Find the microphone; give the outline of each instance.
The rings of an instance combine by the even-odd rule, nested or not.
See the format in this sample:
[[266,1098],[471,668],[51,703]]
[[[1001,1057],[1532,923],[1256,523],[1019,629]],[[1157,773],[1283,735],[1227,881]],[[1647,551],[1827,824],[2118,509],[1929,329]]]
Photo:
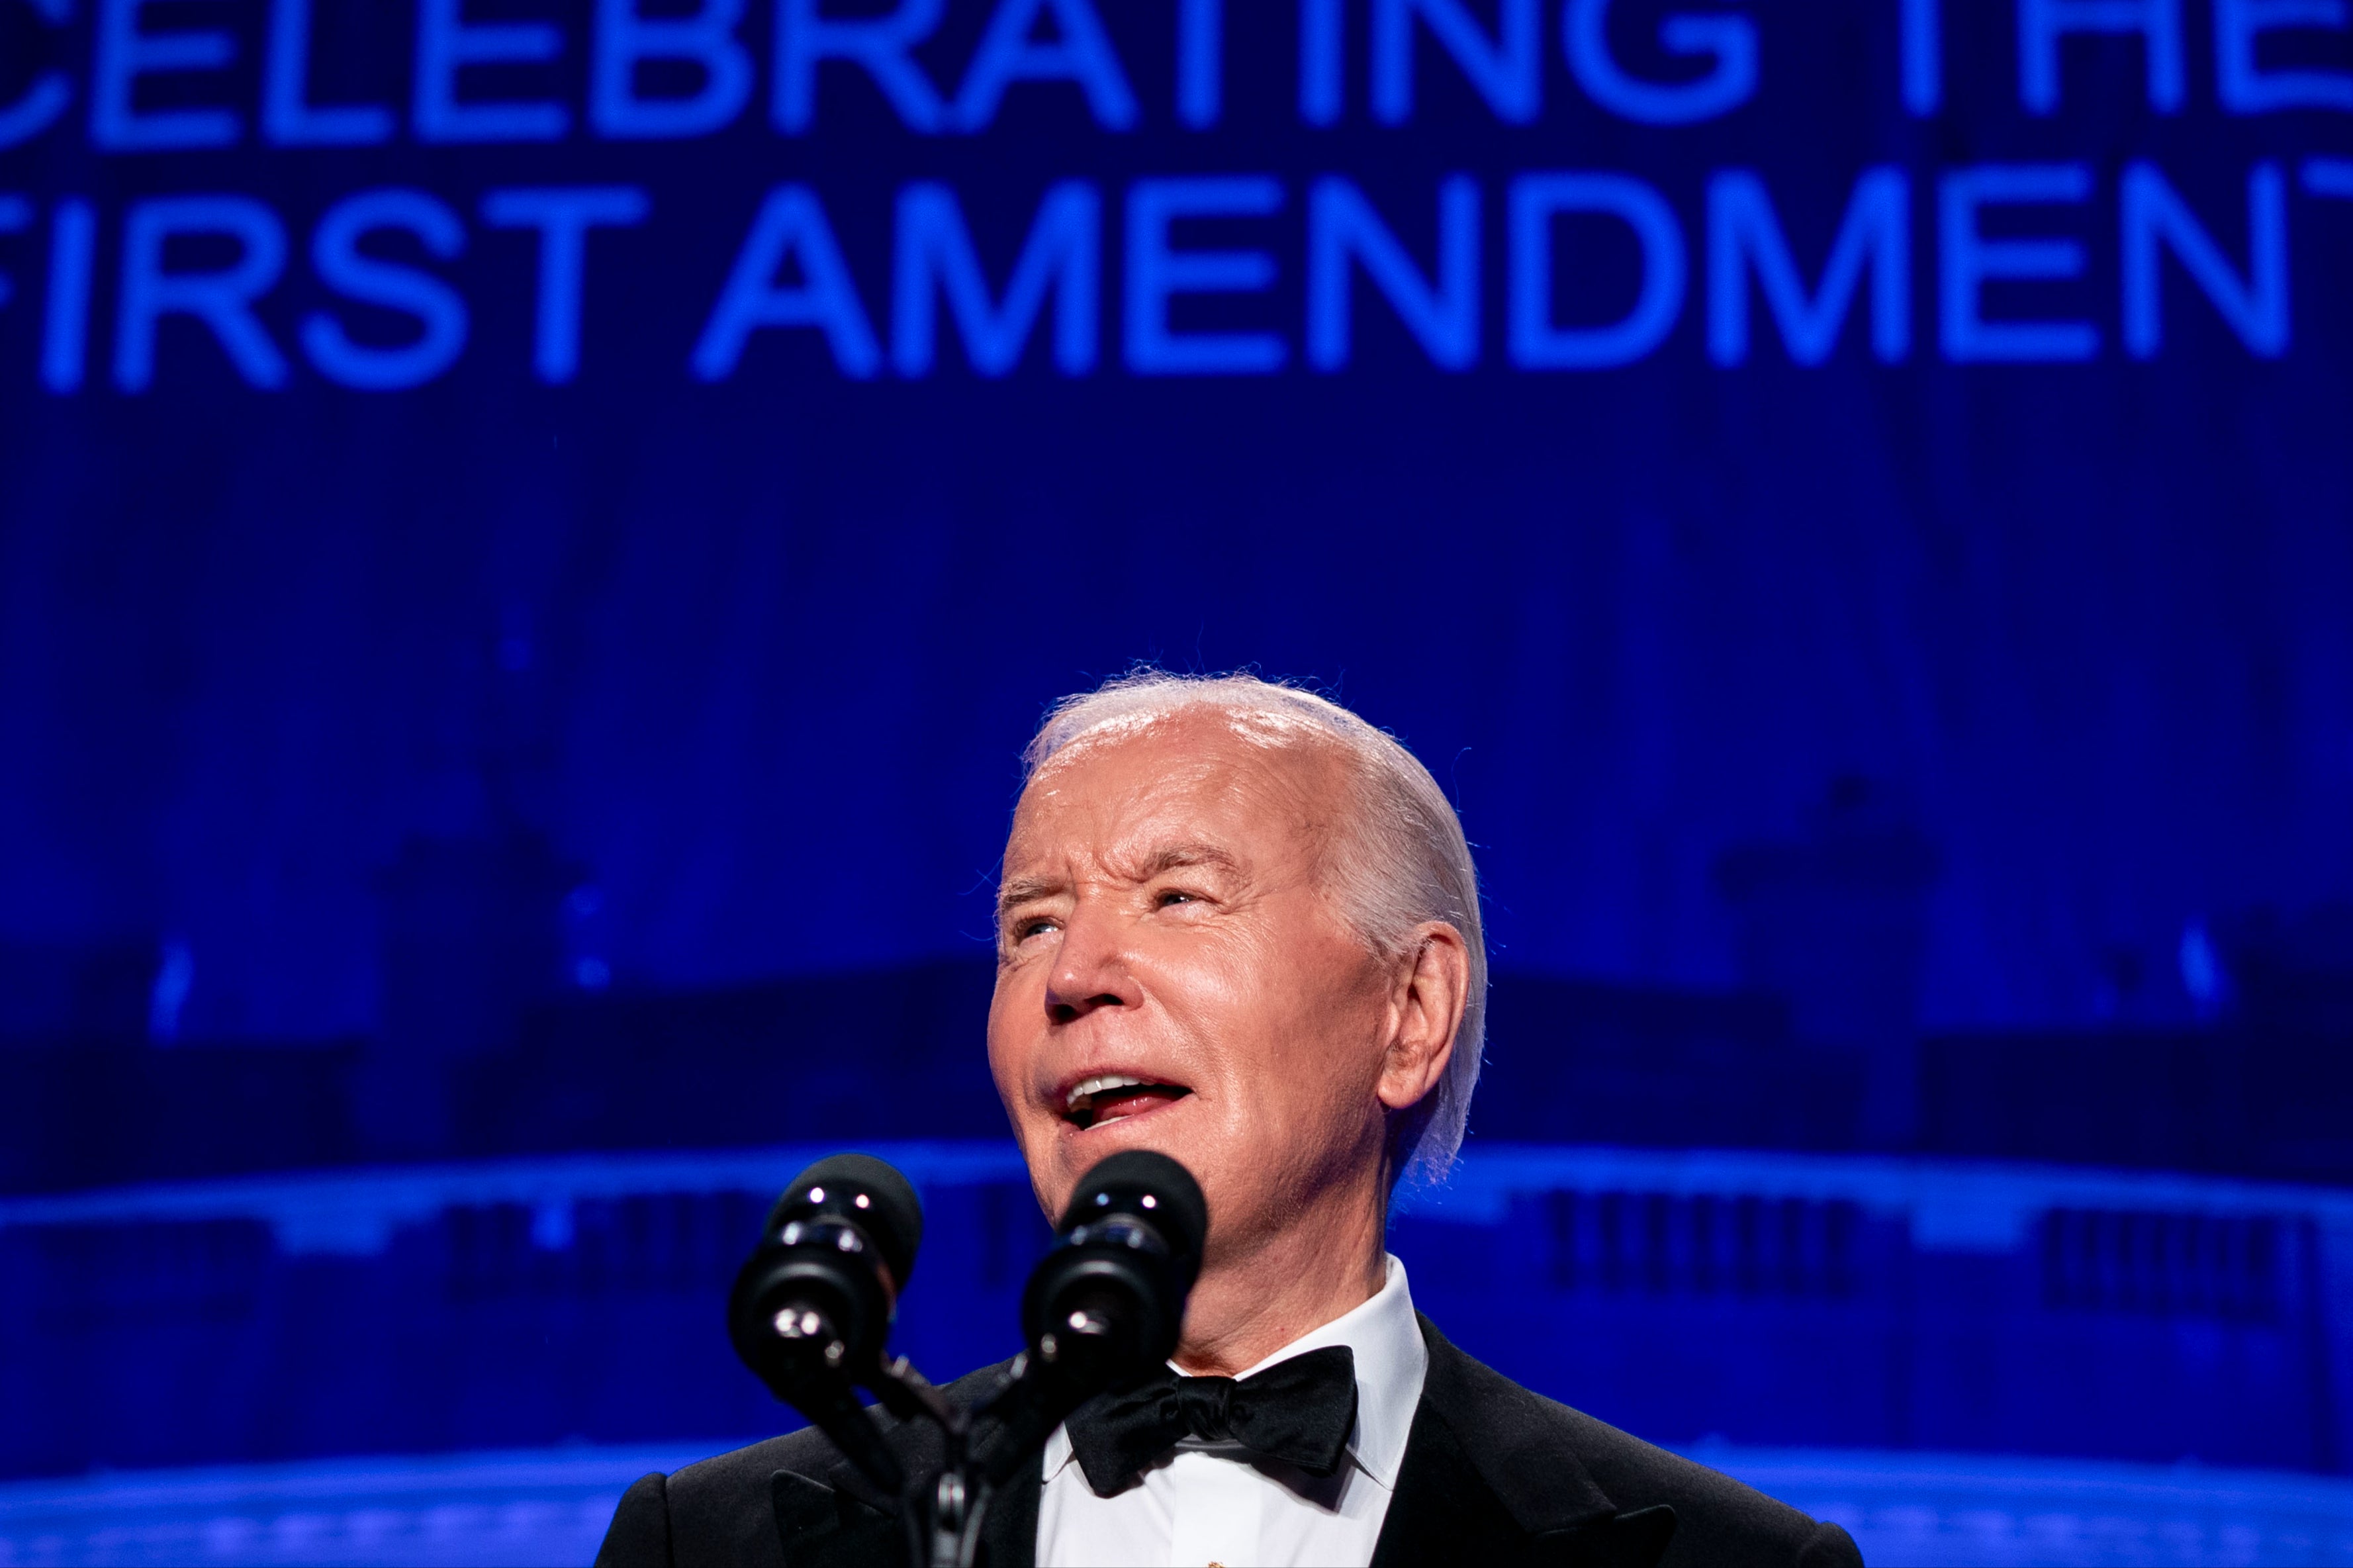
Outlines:
[[1135,1150],[1114,1154],[1096,1165],[1076,1188],[1060,1226],[1060,1241],[1033,1272],[1023,1300],[1023,1331],[1038,1361],[1067,1367],[1099,1388],[1164,1363],[1177,1345],[1184,1303],[1198,1273],[1207,1226],[1206,1204],[1197,1183],[1177,1161],[1155,1152]]
[[901,1294],[912,1271],[923,1226],[920,1200],[903,1175],[879,1159],[855,1153],[832,1156],[806,1169],[786,1188],[764,1224],[761,1242],[737,1275],[728,1305],[730,1338],[740,1358],[777,1396],[818,1426],[869,1479],[895,1497],[904,1483],[904,1474],[854,1392],[854,1384],[874,1385],[885,1380],[881,1354]]
[[1208,1226],[1207,1205],[1197,1182],[1177,1161],[1158,1152],[1137,1150],[1113,1154],[1095,1166],[1077,1186],[1060,1226],[1058,1242],[1033,1271],[1023,1300],[1023,1328],[1028,1343],[1017,1381],[990,1406],[1001,1427],[981,1458],[990,1486],[1002,1486],[1072,1409],[1101,1392],[1147,1374],[1166,1363],[1177,1344],[1186,1300],[1198,1275]]

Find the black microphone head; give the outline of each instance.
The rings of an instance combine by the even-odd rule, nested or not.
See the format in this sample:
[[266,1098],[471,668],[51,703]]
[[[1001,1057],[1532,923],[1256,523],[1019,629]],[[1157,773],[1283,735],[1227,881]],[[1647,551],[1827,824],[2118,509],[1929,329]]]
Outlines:
[[807,1167],[786,1188],[768,1215],[763,1233],[772,1240],[786,1223],[821,1215],[835,1215],[854,1224],[871,1238],[891,1272],[894,1292],[905,1289],[922,1237],[923,1226],[921,1202],[911,1183],[892,1165],[870,1155],[851,1152],[834,1155]]
[[1058,1230],[1065,1233],[1097,1217],[1113,1213],[1131,1213],[1154,1224],[1181,1263],[1187,1283],[1198,1267],[1208,1223],[1206,1200],[1196,1180],[1178,1161],[1160,1152],[1131,1149],[1109,1156],[1095,1165],[1078,1184]]

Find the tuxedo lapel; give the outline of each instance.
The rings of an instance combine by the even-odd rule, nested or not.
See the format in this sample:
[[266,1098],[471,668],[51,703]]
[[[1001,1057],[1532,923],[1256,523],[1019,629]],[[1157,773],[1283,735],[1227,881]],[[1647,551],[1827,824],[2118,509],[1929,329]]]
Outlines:
[[1372,1559],[1372,1568],[1405,1568],[1446,1562],[1504,1564],[1518,1560],[1525,1536],[1477,1469],[1448,1421],[1434,1409],[1426,1393],[1412,1423],[1407,1449]]
[[[906,1568],[909,1535],[896,1512],[896,1503],[828,1446],[828,1461],[814,1475],[779,1469],[770,1477],[770,1500],[786,1568]],[[986,1568],[1033,1568],[1042,1480],[1042,1458],[1033,1457],[1023,1471],[997,1494],[983,1522],[981,1560]],[[901,1423],[882,1419],[884,1441],[911,1475],[937,1469],[944,1461],[941,1435],[926,1422]],[[1005,1372],[1003,1363],[960,1379],[944,1391],[958,1405],[967,1405],[997,1385]]]
[[1660,1504],[1590,1521],[1570,1529],[1541,1532],[1530,1537],[1531,1561],[1541,1563],[1576,1564],[1580,1568],[1654,1568],[1663,1556],[1675,1531],[1678,1518],[1670,1505]]
[[1042,1488],[1042,1454],[1032,1457],[1020,1473],[996,1494],[983,1523],[982,1559],[985,1568],[1034,1568]]
[[[868,1500],[790,1471],[777,1471],[771,1479],[771,1496],[786,1568],[904,1568],[908,1556],[908,1536],[902,1521]],[[1036,1538],[1042,1479],[1041,1462],[1034,1460],[995,1498],[983,1522],[981,1561],[984,1568],[1034,1568]]]
[[1662,1506],[1624,1513],[1596,1483],[1542,1401],[1454,1348],[1424,1316],[1419,1321],[1430,1359],[1403,1463],[1373,1559],[1374,1568],[1451,1561],[1584,1568],[1654,1568],[1675,1528],[1673,1510]]
[[771,1498],[786,1568],[899,1568],[908,1558],[907,1536],[899,1521],[865,1500],[795,1472],[779,1470],[771,1477]]

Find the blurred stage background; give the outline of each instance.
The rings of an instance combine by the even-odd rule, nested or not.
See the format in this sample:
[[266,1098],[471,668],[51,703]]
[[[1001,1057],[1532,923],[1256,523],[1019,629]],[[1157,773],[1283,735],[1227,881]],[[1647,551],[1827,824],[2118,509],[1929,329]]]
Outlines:
[[1457,798],[1485,875],[1495,969],[1488,1068],[1460,1178],[1408,1201],[1393,1243],[1449,1332],[1533,1385],[1850,1524],[1875,1563],[2353,1562],[2353,30],[2331,0],[0,0],[0,1563],[585,1561],[626,1480],[776,1430],[784,1417],[726,1352],[720,1298],[766,1199],[806,1155],[848,1144],[903,1158],[935,1215],[901,1342],[934,1375],[1008,1352],[1017,1287],[1042,1237],[981,1060],[992,878],[1023,742],[1050,700],[1144,659],[1313,679],[1409,742]]

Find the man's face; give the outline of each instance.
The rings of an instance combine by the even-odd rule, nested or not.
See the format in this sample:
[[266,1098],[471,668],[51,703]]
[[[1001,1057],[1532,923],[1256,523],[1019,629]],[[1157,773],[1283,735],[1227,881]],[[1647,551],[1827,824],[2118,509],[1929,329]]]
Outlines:
[[1391,997],[1388,970],[1350,930],[1324,893],[1323,866],[1354,805],[1345,765],[1330,744],[1312,739],[1274,746],[1243,738],[1224,711],[1201,708],[1160,720],[1137,733],[1087,736],[1056,755],[1023,795],[1008,847],[1000,910],[998,976],[989,1018],[990,1064],[1044,1205],[1059,1216],[1079,1178],[1110,1152],[1145,1147],[1176,1157],[1202,1183],[1212,1218],[1209,1259],[1244,1249],[1284,1226],[1298,1200],[1380,1160],[1386,1117],[1377,1097]]

